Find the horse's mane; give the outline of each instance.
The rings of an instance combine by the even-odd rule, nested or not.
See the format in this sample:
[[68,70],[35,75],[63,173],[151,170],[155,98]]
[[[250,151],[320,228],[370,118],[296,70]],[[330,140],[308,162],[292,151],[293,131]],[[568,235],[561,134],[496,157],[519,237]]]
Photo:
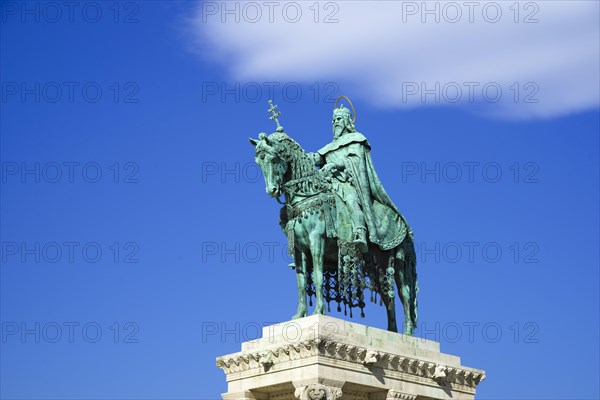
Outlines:
[[293,175],[291,179],[296,179],[314,174],[316,170],[314,162],[312,159],[298,143],[290,137],[284,133],[277,132],[268,136],[269,140],[277,144],[278,150],[285,154],[286,161],[290,162]]

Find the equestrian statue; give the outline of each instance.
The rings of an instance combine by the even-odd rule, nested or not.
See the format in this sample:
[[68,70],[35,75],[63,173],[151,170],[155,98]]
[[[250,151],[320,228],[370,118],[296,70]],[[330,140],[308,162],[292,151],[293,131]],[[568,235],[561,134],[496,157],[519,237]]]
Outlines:
[[[315,298],[314,314],[325,314],[325,302],[329,312],[331,300],[337,303],[337,310],[352,314],[352,308],[359,308],[364,318],[365,292],[369,291],[371,301],[386,305],[389,331],[398,332],[395,311],[395,287],[404,308],[404,334],[412,335],[417,323],[417,291],[416,257],[412,230],[385,191],[374,169],[368,141],[355,127],[356,115],[353,105],[347,97],[340,95],[334,107],[332,123],[334,140],[315,153],[307,153],[297,142],[287,135],[279,122],[280,112],[276,112],[277,106],[270,101],[269,113],[277,126],[276,131],[269,135],[260,132],[258,139],[249,139],[255,149],[255,160],[263,172],[267,193],[281,203],[280,224],[288,240],[288,249],[294,260],[290,266],[296,271],[298,294],[298,309],[293,319],[305,317],[308,313],[307,296],[310,302]],[[352,108],[352,112],[342,105],[336,106],[343,97]]]

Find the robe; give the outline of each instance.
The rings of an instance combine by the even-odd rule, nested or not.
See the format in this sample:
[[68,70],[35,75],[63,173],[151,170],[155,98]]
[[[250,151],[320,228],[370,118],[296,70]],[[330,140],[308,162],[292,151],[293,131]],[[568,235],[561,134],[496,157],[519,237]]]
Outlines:
[[319,150],[318,154],[325,159],[326,163],[332,163],[336,165],[342,165],[346,168],[333,173],[337,181],[334,186],[338,199],[335,206],[338,210],[336,229],[340,239],[351,241],[353,233],[351,228],[350,209],[344,202],[344,192],[348,190],[347,185],[352,185],[358,193],[358,197],[363,211],[369,240],[377,245],[383,250],[389,250],[399,245],[408,233],[412,238],[412,232],[406,221],[387,194],[375,171],[370,154],[370,146],[364,136],[357,132],[350,132],[342,135],[331,143]]

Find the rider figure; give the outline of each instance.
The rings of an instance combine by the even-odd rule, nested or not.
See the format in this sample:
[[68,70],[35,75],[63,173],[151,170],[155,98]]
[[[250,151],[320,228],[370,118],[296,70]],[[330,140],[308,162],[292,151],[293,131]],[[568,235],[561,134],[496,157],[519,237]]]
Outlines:
[[333,189],[340,197],[350,212],[352,227],[352,240],[363,253],[367,251],[367,230],[358,190],[360,190],[353,181],[353,163],[357,166],[363,162],[360,158],[364,151],[363,147],[368,145],[365,138],[357,132],[352,121],[349,109],[342,106],[334,109],[332,125],[334,141],[316,153],[316,163],[324,173],[332,176]]
[[[327,176],[331,177],[334,192],[348,211],[351,225],[351,233],[345,238],[352,241],[363,252],[367,252],[367,238],[383,250],[387,250],[395,247],[403,240],[409,228],[404,219],[386,193],[374,169],[370,155],[370,146],[365,137],[357,131],[351,117],[350,110],[343,106],[334,109],[332,122],[334,138],[332,142],[324,147],[314,154],[315,162]],[[338,221],[337,225],[344,224],[344,221]]]

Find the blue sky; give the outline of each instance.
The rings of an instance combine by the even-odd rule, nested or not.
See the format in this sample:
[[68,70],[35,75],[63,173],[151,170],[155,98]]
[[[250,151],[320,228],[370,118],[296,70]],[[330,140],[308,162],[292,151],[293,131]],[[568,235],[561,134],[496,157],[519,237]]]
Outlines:
[[[464,365],[486,370],[487,378],[477,389],[480,399],[594,399],[599,397],[599,162],[598,6],[597,2],[522,2],[499,2],[502,18],[493,23],[495,9],[483,1],[469,23],[465,8],[459,21],[444,2],[428,17],[417,3],[374,2],[368,10],[362,2],[297,3],[303,13],[296,23],[295,8],[282,2],[268,22],[269,9],[257,2],[261,17],[242,3],[228,2],[232,14],[225,13],[220,2],[81,2],[71,7],[62,2],[2,2],[1,43],[1,288],[0,397],[7,399],[214,399],[227,390],[223,372],[214,365],[215,357],[239,351],[242,342],[257,337],[257,327],[287,321],[296,309],[295,277],[285,253],[286,240],[278,225],[279,206],[266,195],[247,137],[275,129],[266,112],[271,96],[280,107],[282,126],[308,151],[315,151],[331,139],[332,100],[343,94],[354,100],[358,129],[370,140],[375,167],[387,191],[414,229],[419,259],[419,324],[415,335],[441,342],[441,351],[460,356]],[[370,304],[361,323],[385,327],[385,309]]]

